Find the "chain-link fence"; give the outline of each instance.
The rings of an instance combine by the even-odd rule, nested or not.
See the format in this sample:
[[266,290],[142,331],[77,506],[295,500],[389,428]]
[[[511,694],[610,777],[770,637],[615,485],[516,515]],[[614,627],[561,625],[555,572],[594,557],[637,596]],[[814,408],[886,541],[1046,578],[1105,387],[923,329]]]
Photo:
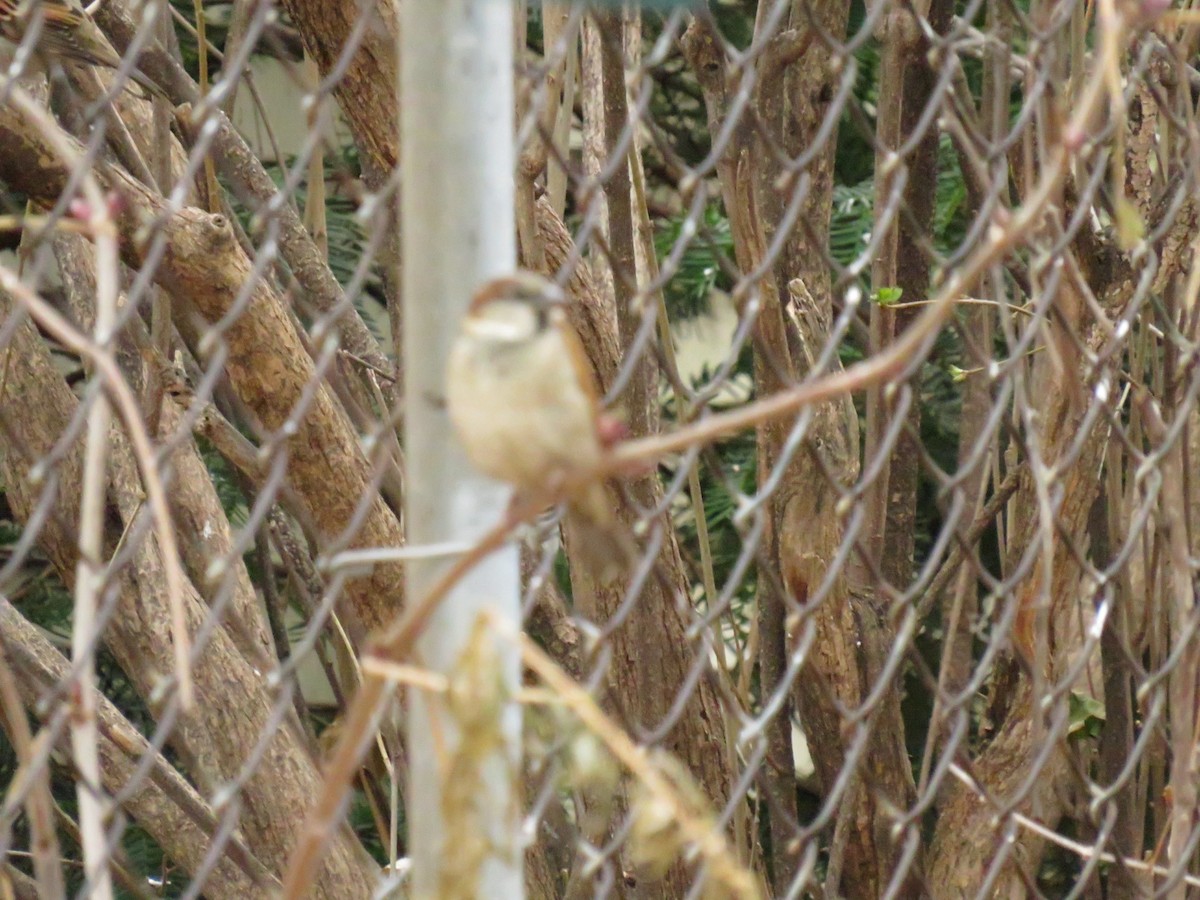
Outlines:
[[[1200,651],[1196,575],[1200,553],[1200,267],[1196,266],[1200,17],[1152,0],[713,1],[693,8],[467,0],[398,0],[103,4],[90,11],[52,0],[0,5],[0,34],[12,42],[0,95],[0,305],[0,530],[0,763],[5,775],[0,896],[500,896],[565,897],[1200,897]],[[422,89],[435,69],[478,81],[475,154],[436,153],[450,116]],[[514,245],[524,277],[445,297],[416,295],[492,274]],[[474,374],[447,393],[440,384],[461,319]],[[452,415],[473,459],[518,488],[513,500],[456,462]],[[500,210],[418,243],[445,216],[446,208]],[[513,608],[518,547],[523,633],[503,613]],[[471,526],[433,544],[450,520]]]

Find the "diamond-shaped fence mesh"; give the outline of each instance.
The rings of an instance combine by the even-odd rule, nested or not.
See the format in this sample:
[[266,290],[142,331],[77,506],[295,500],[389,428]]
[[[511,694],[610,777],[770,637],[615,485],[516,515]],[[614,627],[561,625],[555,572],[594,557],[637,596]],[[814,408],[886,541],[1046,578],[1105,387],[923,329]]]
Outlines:
[[[481,77],[479,117],[512,124],[512,152],[481,129],[478,147],[515,160],[499,218],[466,223],[460,252],[512,232],[520,268],[543,276],[530,316],[477,322],[487,341],[465,415],[509,439],[493,461],[518,490],[448,545],[411,538],[472,490],[439,496],[413,422],[448,420],[444,391],[412,380],[444,361],[469,297],[405,297],[411,273],[439,270],[403,250],[428,222],[412,210],[475,184],[452,151],[423,169],[402,159],[410,138],[450,128],[401,57],[421,40],[405,0],[73,4],[0,3],[7,56],[0,94],[0,533],[0,766],[7,786],[0,815],[0,897],[506,896],[557,897],[1193,897],[1200,885],[1200,408],[1198,15],[1154,0],[713,0],[704,6],[455,0],[446,22],[491,22],[515,63],[499,116]],[[522,633],[491,608],[485,565],[514,565],[519,547]],[[428,347],[404,312],[421,308],[445,329]],[[454,59],[491,56],[446,25]],[[467,591],[483,614],[447,615],[446,595]],[[590,380],[601,411],[571,425]],[[433,646],[457,648],[447,669],[424,655]]]

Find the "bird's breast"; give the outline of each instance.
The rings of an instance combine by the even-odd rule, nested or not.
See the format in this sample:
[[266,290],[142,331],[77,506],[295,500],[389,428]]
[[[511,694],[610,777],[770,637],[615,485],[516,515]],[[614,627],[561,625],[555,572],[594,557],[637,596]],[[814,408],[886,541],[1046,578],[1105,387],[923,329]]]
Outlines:
[[450,355],[447,383],[448,412],[472,463],[487,475],[526,488],[542,486],[555,473],[595,465],[599,455],[592,400],[581,385],[565,347],[556,334],[549,333],[525,342],[483,342],[461,339]]

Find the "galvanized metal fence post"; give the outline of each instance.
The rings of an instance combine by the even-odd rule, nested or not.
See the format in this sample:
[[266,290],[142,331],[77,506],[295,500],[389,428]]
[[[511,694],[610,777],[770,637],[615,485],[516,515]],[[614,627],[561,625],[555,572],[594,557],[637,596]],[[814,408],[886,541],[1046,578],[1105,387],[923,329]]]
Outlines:
[[[503,0],[411,0],[402,4],[400,48],[404,333],[401,345],[406,378],[407,536],[411,544],[472,539],[497,521],[508,502],[508,490],[473,471],[455,440],[442,403],[445,359],[471,292],[482,280],[515,267],[512,7]],[[451,689],[444,693],[413,689],[408,710],[409,772],[408,835],[416,897],[479,896],[514,899],[523,895],[519,826],[520,712],[513,698],[520,679],[517,647],[485,626],[488,615],[517,629],[520,615],[518,557],[512,547],[484,559],[442,605],[419,645],[419,663],[450,678]],[[408,574],[409,602],[419,599],[446,561],[412,561]]]

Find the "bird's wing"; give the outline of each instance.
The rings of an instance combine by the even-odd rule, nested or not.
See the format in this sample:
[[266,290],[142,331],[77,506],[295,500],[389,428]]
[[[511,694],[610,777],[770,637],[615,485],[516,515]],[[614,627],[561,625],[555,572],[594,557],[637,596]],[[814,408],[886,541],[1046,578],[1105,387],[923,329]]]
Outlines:
[[590,359],[576,331],[565,317],[558,325],[562,330],[563,340],[573,368],[578,375],[580,385],[589,399],[594,421],[601,413],[600,401],[601,397],[596,376]]
[[87,24],[91,24],[85,11],[81,8],[65,2],[48,2],[44,0],[39,5],[47,25],[53,28],[73,30]]
[[102,32],[81,6],[68,0],[0,0],[0,35],[15,43],[20,43],[34,16],[41,17],[41,24],[37,38],[38,49],[88,63],[115,68],[120,65],[121,59]]

